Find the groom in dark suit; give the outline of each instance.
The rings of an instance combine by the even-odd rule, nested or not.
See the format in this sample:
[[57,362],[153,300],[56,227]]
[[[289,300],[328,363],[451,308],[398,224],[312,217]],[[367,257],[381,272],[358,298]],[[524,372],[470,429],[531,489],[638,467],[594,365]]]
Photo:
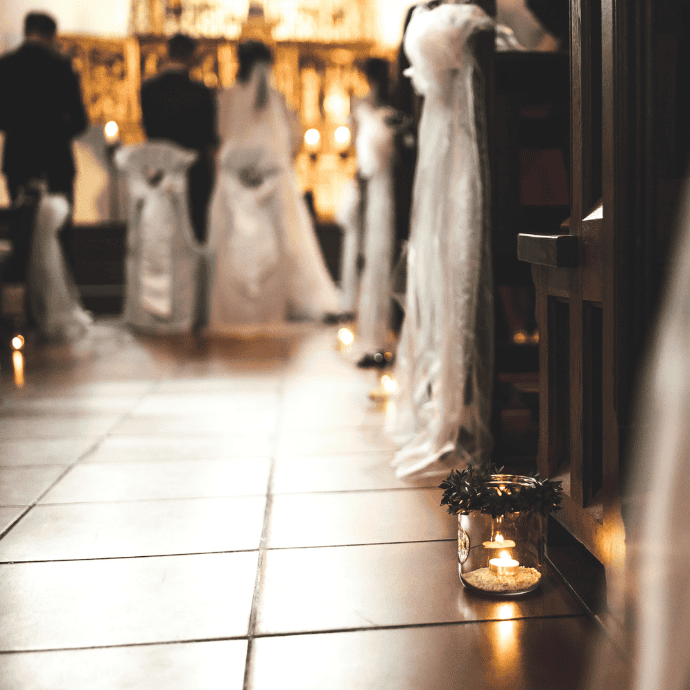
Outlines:
[[207,211],[214,180],[214,164],[215,148],[218,144],[215,99],[212,91],[202,83],[192,80],[188,72],[197,44],[195,40],[183,34],[177,34],[168,41],[169,62],[162,72],[144,82],[141,89],[141,101],[144,131],[149,139],[163,139],[171,141],[183,147],[197,152],[198,158],[188,171],[188,191],[192,226],[198,240],[203,242],[206,237]]
[[[34,180],[43,180],[49,192],[64,194],[73,204],[75,167],[72,149],[73,138],[86,130],[88,122],[82,99],[79,78],[72,68],[71,61],[55,50],[56,21],[49,15],[32,11],[24,17],[24,41],[19,48],[0,57],[0,128],[5,134],[2,166],[11,200],[16,203],[23,188]],[[12,265],[4,271],[4,279],[24,281],[31,240],[31,227],[14,228]],[[60,238],[64,250],[68,238],[63,229]]]
[[24,23],[24,41],[20,47],[0,58],[0,128],[5,134],[2,168],[7,180],[9,194],[13,201],[17,198],[20,188],[31,179],[38,178],[45,180],[49,191],[64,194],[72,201],[75,170],[72,148],[73,138],[85,131],[88,123],[82,100],[79,78],[72,68],[70,60],[58,54],[54,46],[57,24],[48,14],[32,12],[26,15]]

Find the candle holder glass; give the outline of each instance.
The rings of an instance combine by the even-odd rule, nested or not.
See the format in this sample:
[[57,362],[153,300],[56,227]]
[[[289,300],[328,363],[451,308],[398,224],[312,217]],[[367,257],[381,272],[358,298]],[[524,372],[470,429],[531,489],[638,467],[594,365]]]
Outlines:
[[[491,595],[508,597],[528,593],[538,588],[541,583],[544,558],[545,530],[545,518],[536,511],[510,512],[494,517],[490,514],[472,510],[467,514],[458,514],[458,554],[460,579],[469,589]],[[517,492],[536,486],[536,480],[531,477],[516,475],[493,474],[484,479],[485,488],[496,492],[497,496],[514,496]]]

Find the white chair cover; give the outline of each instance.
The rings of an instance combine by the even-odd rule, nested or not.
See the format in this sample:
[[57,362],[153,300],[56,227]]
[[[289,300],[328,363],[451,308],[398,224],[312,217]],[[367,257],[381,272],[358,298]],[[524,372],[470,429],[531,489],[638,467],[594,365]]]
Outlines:
[[137,328],[160,333],[178,332],[190,329],[198,318],[200,293],[199,286],[202,264],[206,259],[206,252],[194,237],[189,216],[186,171],[197,155],[165,141],[152,141],[144,144],[125,147],[116,152],[116,164],[127,176],[129,194],[125,294],[123,317],[126,323]]
[[39,202],[32,239],[29,259],[27,287],[30,306],[39,332],[42,336],[52,340],[74,340],[85,335],[92,320],[91,315],[82,308],[78,291],[65,262],[58,236],[68,219],[72,207],[64,195],[43,193]]

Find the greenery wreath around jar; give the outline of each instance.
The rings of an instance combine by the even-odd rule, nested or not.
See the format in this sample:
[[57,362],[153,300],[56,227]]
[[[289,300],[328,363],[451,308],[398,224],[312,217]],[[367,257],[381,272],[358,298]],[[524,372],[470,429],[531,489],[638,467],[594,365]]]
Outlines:
[[460,579],[465,586],[473,591],[494,596],[515,596],[534,591],[541,583],[544,561],[546,519],[551,513],[561,509],[562,487],[560,480],[541,479],[538,474],[522,475],[504,474],[503,470],[491,467],[475,470],[470,464],[465,470],[452,470],[440,486],[444,493],[440,504],[446,506],[449,514],[458,516],[458,555]]

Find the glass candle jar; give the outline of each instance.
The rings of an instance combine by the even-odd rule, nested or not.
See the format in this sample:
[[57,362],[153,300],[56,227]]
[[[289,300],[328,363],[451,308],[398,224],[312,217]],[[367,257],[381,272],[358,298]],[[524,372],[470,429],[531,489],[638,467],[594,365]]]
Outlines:
[[[458,553],[460,580],[470,589],[495,596],[514,596],[532,591],[540,586],[544,561],[545,519],[538,513],[511,512],[497,517],[473,511],[466,515],[458,514]],[[497,493],[512,493],[535,484],[535,479],[526,476],[493,474],[486,482],[487,487],[495,488]]]

